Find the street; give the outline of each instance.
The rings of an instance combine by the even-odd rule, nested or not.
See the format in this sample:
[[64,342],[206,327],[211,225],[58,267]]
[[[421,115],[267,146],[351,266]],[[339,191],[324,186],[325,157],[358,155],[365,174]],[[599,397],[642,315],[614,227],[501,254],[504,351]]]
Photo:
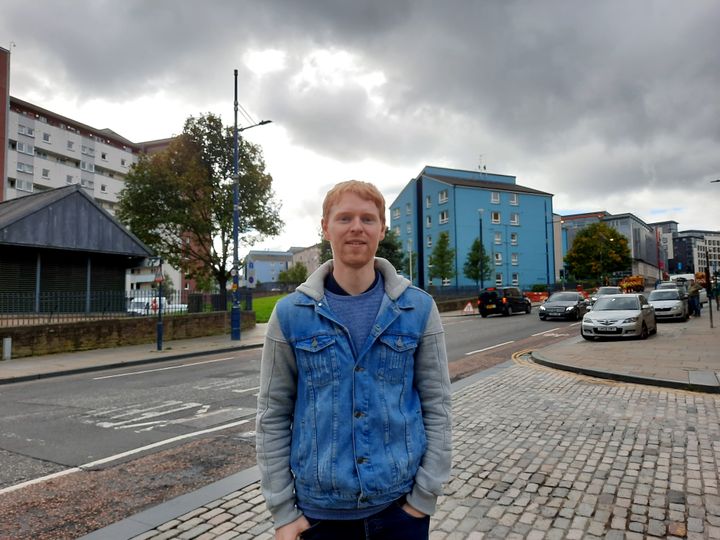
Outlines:
[[[5,464],[0,472],[0,491],[20,483],[76,467],[84,469],[106,466],[121,460],[127,460],[219,430],[230,429],[237,434],[253,431],[260,358],[260,349],[244,351],[233,355],[212,355],[165,363],[15,384],[0,388],[0,405],[5,413],[0,420],[0,450]],[[574,334],[578,330],[566,322],[542,322],[534,314],[482,319],[476,315],[444,318],[451,372],[455,379],[510,358],[512,352]]]

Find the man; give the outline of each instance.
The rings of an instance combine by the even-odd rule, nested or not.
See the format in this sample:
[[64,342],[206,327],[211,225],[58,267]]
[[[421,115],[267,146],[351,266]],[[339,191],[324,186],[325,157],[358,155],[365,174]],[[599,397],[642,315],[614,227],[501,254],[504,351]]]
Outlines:
[[257,454],[263,493],[275,523],[277,540],[313,539],[414,540],[428,538],[429,520],[444,482],[448,481],[451,462],[451,397],[443,328],[433,299],[399,275],[388,261],[374,257],[385,232],[385,201],[375,186],[358,180],[339,183],[329,191],[323,204],[322,231],[332,248],[333,259],[320,266],[294,293],[278,302],[268,325],[263,352],[257,420]]
[[690,312],[693,317],[701,317],[701,308],[700,295],[701,285],[694,280],[691,280],[690,286],[688,290],[689,308]]

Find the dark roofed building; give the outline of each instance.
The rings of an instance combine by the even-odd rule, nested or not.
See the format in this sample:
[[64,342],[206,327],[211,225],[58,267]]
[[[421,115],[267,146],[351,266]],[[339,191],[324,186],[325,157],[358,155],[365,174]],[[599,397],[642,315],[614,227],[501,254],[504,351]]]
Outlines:
[[125,270],[136,266],[146,257],[152,256],[152,251],[106,211],[77,184],[34,194],[0,203],[0,307],[7,307],[10,296],[20,294],[32,299],[23,301],[22,311],[45,311],[58,309],[58,295],[70,295],[82,304],[72,311],[125,310]]

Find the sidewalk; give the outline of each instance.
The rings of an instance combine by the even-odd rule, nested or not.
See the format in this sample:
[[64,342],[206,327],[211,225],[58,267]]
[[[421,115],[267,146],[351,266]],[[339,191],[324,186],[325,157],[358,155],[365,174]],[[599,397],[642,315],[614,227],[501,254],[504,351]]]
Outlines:
[[[577,335],[531,353],[534,363],[558,369],[510,361],[453,384],[455,456],[452,479],[432,521],[432,539],[535,538],[616,538],[676,537],[720,539],[720,474],[716,465],[717,443],[720,438],[720,352],[720,320],[711,330],[707,316],[682,323],[660,323],[658,334],[644,341],[629,340],[588,343]],[[272,526],[260,492],[257,468],[252,468],[167,502],[85,536],[83,540],[162,540],[173,538],[208,540],[272,539]],[[265,327],[243,332],[240,343],[231,342],[228,335],[166,343],[162,353],[147,345],[5,361],[0,361],[0,384],[104,367],[157,361],[261,346]],[[635,387],[577,377],[577,373],[653,386]],[[700,390],[705,393],[683,392],[681,399],[663,397],[674,388]]]

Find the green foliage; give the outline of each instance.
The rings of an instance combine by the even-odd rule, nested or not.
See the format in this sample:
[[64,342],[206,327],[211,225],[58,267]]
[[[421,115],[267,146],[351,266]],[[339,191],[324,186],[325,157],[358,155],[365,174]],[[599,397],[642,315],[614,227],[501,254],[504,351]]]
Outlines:
[[279,295],[263,297],[253,298],[253,310],[256,315],[256,322],[260,323],[264,323],[268,322],[276,303],[285,296],[284,293],[283,295]]
[[408,265],[405,261],[406,258],[401,241],[398,237],[392,230],[388,229],[383,240],[380,241],[376,255],[387,260],[398,270],[401,270]]
[[631,267],[632,261],[627,238],[615,229],[602,222],[596,222],[579,231],[565,257],[565,262],[571,275],[581,279],[596,278],[602,282],[603,277],[614,272],[627,270]]
[[324,263],[333,258],[331,246],[329,241],[323,238],[322,237],[320,244],[320,264]]
[[[142,155],[127,175],[116,213],[118,218],[149,247],[163,256],[168,263],[193,276],[196,281],[207,286],[214,280],[223,291],[228,281],[232,253],[233,205],[233,167],[234,143],[231,129],[223,127],[220,118],[210,113],[204,116],[187,118],[182,134],[174,138],[166,149],[150,156]],[[243,244],[250,245],[268,235],[278,235],[283,225],[279,215],[279,204],[273,200],[272,177],[266,171],[261,148],[241,140],[238,146],[239,208],[239,239]]]
[[434,247],[429,259],[429,278],[432,279],[438,277],[442,279],[452,279],[455,275],[454,267],[455,261],[455,250],[450,248],[449,235],[446,231],[439,234],[438,240]]
[[463,268],[464,275],[469,279],[474,280],[479,287],[479,281],[489,279],[490,275],[490,259],[478,238],[474,240],[470,250],[467,255]]
[[533,284],[531,288],[531,292],[548,292],[548,288],[547,284],[541,284]]
[[295,284],[303,283],[308,278],[308,271],[306,266],[302,262],[298,262],[290,267],[286,270],[279,273],[278,278],[279,282]]

